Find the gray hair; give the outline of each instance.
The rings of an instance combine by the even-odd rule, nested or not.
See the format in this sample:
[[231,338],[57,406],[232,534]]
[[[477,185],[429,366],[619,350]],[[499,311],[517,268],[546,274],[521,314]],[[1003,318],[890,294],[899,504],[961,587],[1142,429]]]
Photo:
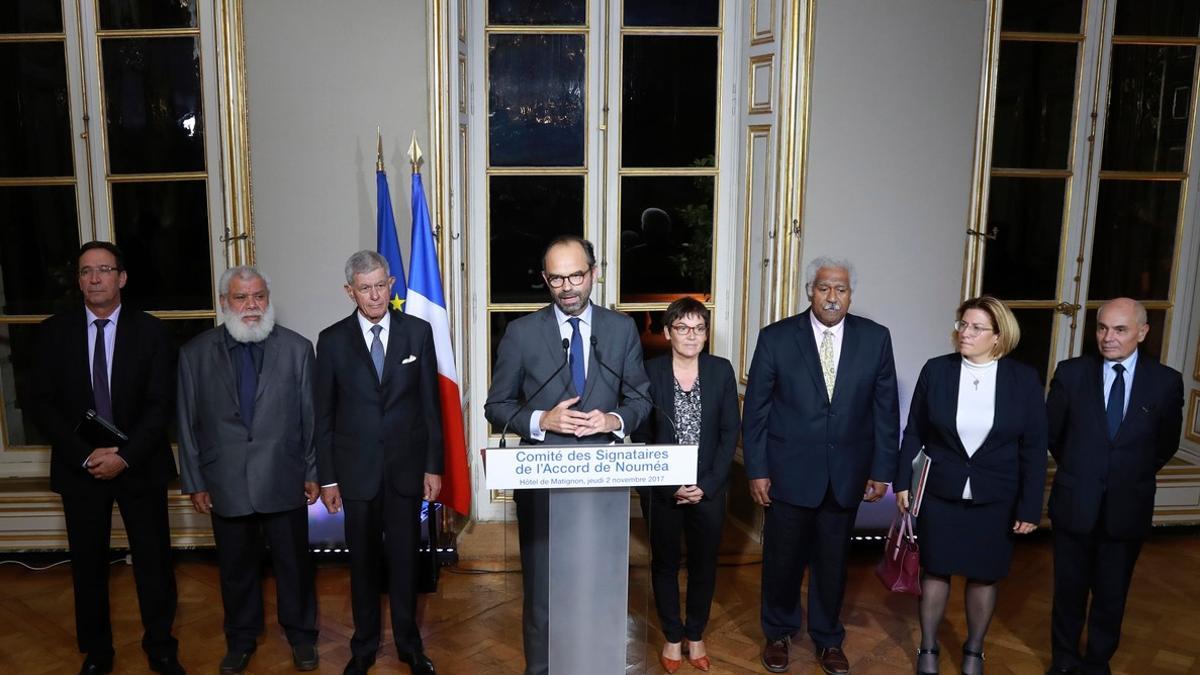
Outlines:
[[346,284],[354,284],[354,276],[362,274],[368,274],[374,270],[382,268],[385,274],[390,276],[390,269],[387,260],[376,251],[368,250],[360,250],[350,256],[345,265]]
[[856,283],[856,273],[853,264],[847,259],[834,258],[827,256],[818,256],[810,261],[806,268],[806,275],[805,290],[809,289],[815,280],[818,273],[822,268],[841,268],[846,270],[849,278],[849,286],[852,291],[855,287]]
[[219,293],[222,297],[228,295],[231,283],[234,278],[246,281],[256,278],[261,279],[266,287],[269,295],[271,283],[269,277],[258,270],[255,266],[249,265],[242,265],[226,269],[222,274],[219,280]]

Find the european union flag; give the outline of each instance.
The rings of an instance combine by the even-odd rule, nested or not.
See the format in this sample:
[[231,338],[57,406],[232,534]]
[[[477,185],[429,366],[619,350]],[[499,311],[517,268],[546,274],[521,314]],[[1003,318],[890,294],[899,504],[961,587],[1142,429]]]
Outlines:
[[391,307],[398,311],[404,311],[404,304],[407,298],[407,291],[405,269],[402,261],[388,184],[385,171],[380,168],[377,172],[377,251],[387,260],[391,274],[395,279],[392,289]]

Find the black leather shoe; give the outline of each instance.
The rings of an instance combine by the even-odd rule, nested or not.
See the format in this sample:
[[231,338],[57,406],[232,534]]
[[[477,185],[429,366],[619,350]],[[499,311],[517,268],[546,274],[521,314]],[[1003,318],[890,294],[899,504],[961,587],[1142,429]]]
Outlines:
[[374,658],[358,657],[353,657],[347,664],[343,671],[343,675],[366,675],[371,666],[374,664]]
[[422,652],[409,652],[408,653],[398,652],[398,659],[410,666],[413,675],[435,675],[435,669],[431,660]]
[[161,657],[152,657],[148,659],[150,670],[164,675],[186,675],[186,671],[181,665],[175,655]]
[[242,673],[248,666],[254,651],[240,652],[228,651],[219,664],[219,671],[221,675],[233,675]]
[[88,656],[84,661],[78,675],[104,675],[112,672],[113,664],[111,658],[105,659]]
[[292,658],[294,666],[298,671],[311,671],[316,669],[319,664],[319,656],[317,648],[315,644],[303,644],[292,646]]

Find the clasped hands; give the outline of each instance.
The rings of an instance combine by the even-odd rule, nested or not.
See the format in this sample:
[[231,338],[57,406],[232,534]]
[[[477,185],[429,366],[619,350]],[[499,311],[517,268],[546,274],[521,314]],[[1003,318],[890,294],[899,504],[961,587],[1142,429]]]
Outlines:
[[95,448],[85,461],[84,466],[93,477],[102,480],[111,480],[124,471],[128,466],[124,459],[117,454],[118,447]]
[[581,397],[578,396],[564,400],[542,414],[539,423],[541,430],[580,437],[603,433],[611,433],[621,428],[621,420],[614,414],[596,410],[581,412],[569,408],[579,401]]

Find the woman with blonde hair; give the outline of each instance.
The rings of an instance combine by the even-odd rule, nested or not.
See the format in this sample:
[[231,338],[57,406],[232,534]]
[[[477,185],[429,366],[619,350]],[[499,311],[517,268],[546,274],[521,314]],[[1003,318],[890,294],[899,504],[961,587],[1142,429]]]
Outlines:
[[918,675],[938,673],[937,631],[944,614],[952,576],[966,577],[965,599],[968,634],[963,649],[962,672],[966,675],[982,674],[984,662],[983,641],[997,602],[997,582],[1008,574],[1015,535],[1031,533],[1040,521],[1047,457],[1047,424],[1042,385],[1034,368],[1007,357],[1019,342],[1020,330],[1013,313],[996,298],[985,296],[965,300],[958,309],[952,338],[957,352],[928,360],[921,371],[912,400],[894,485],[899,511],[909,511],[913,459],[921,449],[930,459],[931,465],[916,526],[921,555],[922,572],[919,614],[922,635],[917,661]]

